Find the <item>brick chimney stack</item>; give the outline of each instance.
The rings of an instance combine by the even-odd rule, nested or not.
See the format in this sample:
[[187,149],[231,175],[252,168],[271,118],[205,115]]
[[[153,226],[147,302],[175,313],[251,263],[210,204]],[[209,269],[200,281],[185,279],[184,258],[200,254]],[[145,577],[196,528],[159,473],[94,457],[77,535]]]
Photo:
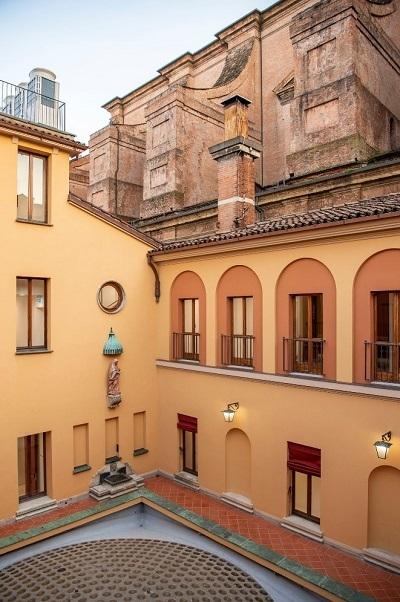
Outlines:
[[219,231],[228,231],[255,223],[255,177],[254,160],[260,156],[261,147],[256,143],[248,139],[248,108],[250,101],[238,95],[234,95],[223,102],[225,113],[225,141],[209,148],[210,154],[218,163],[218,217]]

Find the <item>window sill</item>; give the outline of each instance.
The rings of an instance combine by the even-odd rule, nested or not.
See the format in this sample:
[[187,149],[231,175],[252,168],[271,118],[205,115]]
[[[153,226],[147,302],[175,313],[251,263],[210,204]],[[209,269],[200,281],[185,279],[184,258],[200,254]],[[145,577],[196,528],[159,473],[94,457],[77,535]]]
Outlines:
[[225,369],[234,370],[239,370],[247,372],[251,372],[254,371],[254,366],[243,366],[235,365],[227,364],[229,365],[223,364],[221,367]]
[[109,464],[120,461],[121,459],[121,457],[117,456],[113,456],[105,459],[105,464]]
[[148,452],[149,454],[149,450],[145,448],[140,448],[133,451],[133,456],[135,457],[147,454]]
[[53,350],[49,349],[43,349],[37,348],[39,349],[32,348],[29,348],[25,349],[17,349],[15,353],[17,355],[21,355],[40,354],[44,354],[53,353]]
[[91,470],[91,466],[87,465],[89,464],[83,464],[85,465],[81,465],[74,467],[73,472],[73,474],[77,474]]
[[282,519],[281,523],[280,521],[281,526],[315,541],[323,543],[324,537],[319,524],[296,515],[291,515]]
[[324,380],[325,376],[322,374],[315,374],[304,372],[288,372],[287,375],[299,378],[309,378],[319,380]]
[[375,387],[383,387],[389,389],[393,388],[394,389],[399,389],[400,387],[400,382],[396,382],[376,381],[372,381],[368,383],[370,384],[368,385]]
[[199,360],[195,360],[179,359],[175,359],[171,361],[174,361],[179,362],[185,364],[190,364],[199,365],[200,363],[200,361]]
[[198,478],[197,476],[192,474],[185,471],[181,471],[179,472],[174,474],[174,479],[180,483],[192,489],[197,490],[199,489]]
[[53,226],[53,224],[46,222],[37,221],[33,220],[28,220],[20,218],[17,218],[15,221],[19,223],[31,224],[35,225],[51,227]]

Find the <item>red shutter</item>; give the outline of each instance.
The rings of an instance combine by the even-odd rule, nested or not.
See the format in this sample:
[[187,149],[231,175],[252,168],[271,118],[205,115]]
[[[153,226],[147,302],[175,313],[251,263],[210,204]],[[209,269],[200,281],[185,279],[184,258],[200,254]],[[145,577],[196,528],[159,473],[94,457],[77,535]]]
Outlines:
[[197,433],[197,418],[192,417],[181,414],[178,414],[178,420],[177,427],[180,429],[191,432]]
[[290,469],[320,477],[321,475],[321,450],[316,448],[311,447],[291,442],[288,442],[288,467]]

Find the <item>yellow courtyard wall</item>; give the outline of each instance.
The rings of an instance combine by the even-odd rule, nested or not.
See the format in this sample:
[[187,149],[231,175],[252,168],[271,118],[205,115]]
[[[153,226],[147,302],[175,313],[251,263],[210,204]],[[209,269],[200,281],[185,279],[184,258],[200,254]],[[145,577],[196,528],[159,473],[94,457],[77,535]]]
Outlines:
[[[321,449],[322,459],[321,504],[321,529],[326,537],[357,549],[368,546],[368,479],[372,470],[383,464],[377,457],[373,444],[386,430],[393,429],[393,444],[387,464],[400,469],[400,438],[396,428],[399,422],[399,401],[397,391],[393,391],[393,399],[361,394],[254,381],[249,373],[242,378],[212,373],[212,368],[218,364],[216,356],[216,293],[218,282],[226,270],[235,265],[244,265],[254,270],[261,282],[263,294],[263,371],[274,375],[276,355],[276,286],[283,269],[297,259],[310,258],[321,261],[330,271],[336,283],[337,339],[336,357],[337,371],[336,380],[344,386],[353,382],[353,285],[358,269],[373,254],[384,249],[400,247],[400,236],[372,234],[356,237],[288,245],[277,248],[264,248],[206,255],[170,260],[164,255],[159,263],[162,291],[158,315],[158,359],[169,359],[169,339],[170,301],[168,293],[175,276],[188,269],[200,276],[206,289],[207,341],[206,365],[210,367],[208,373],[158,366],[160,420],[164,440],[177,441],[176,417],[178,412],[198,417],[198,466],[200,486],[219,494],[226,492],[225,439],[228,428],[241,428],[248,437],[251,445],[251,500],[256,508],[278,519],[290,514],[288,489],[290,485],[287,468],[287,442],[292,441]],[[178,443],[164,447],[160,468],[172,474],[180,469]],[[224,422],[221,413],[227,403],[240,402],[240,408],[231,427]],[[400,550],[400,531],[396,543]]]
[[[4,472],[0,505],[0,518],[14,515],[18,507],[17,437],[51,431],[51,455],[48,459],[48,495],[58,500],[87,492],[90,479],[105,462],[105,418],[119,417],[119,453],[123,461],[127,461],[140,473],[157,468],[157,446],[156,431],[157,413],[153,341],[155,336],[154,277],[146,262],[148,245],[67,202],[69,154],[40,145],[19,141],[23,148],[49,154],[49,184],[50,226],[16,222],[16,172],[18,141],[6,136],[0,136],[1,192],[0,210],[2,261],[1,275],[2,299],[0,371],[2,375],[0,434],[0,456],[7,459],[7,468]],[[48,319],[49,353],[16,354],[16,312],[15,293],[17,276],[49,278]],[[113,358],[103,356],[101,352],[111,326],[124,346],[124,352],[120,358],[122,402],[117,409],[108,409],[106,403],[106,382],[108,367]],[[118,314],[105,314],[97,304],[96,296],[100,285],[109,280],[118,281],[125,290],[126,304]],[[89,423],[89,462],[91,471],[73,475],[73,425]],[[148,454],[133,458],[133,412],[146,411],[146,425]]]
[[[367,547],[368,497],[368,479],[371,471],[383,464],[377,457],[373,444],[387,428],[398,424],[399,402],[364,396],[264,383],[225,376],[199,373],[159,367],[159,383],[164,393],[161,400],[160,416],[164,442],[177,440],[176,413],[181,412],[198,418],[198,467],[200,487],[219,494],[225,492],[225,437],[230,428],[241,428],[251,441],[251,500],[257,509],[279,519],[290,514],[288,490],[289,482],[287,467],[287,440],[321,449],[322,476],[321,481],[321,529],[326,537],[357,549]],[[165,447],[160,467],[167,472],[174,473],[179,469],[178,447],[172,444]],[[221,411],[231,401],[239,401],[240,407],[231,426],[223,421]],[[389,460],[384,465],[400,468],[400,438],[398,432],[394,438]]]

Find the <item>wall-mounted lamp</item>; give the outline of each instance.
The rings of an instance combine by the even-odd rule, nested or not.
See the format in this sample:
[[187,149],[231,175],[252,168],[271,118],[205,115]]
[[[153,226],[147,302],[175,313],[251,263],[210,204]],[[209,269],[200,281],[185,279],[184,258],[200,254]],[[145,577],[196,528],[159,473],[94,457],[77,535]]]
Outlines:
[[382,435],[382,439],[380,441],[376,441],[373,445],[375,446],[378,458],[381,459],[386,459],[390,448],[392,445],[392,443],[390,443],[392,433],[389,431]]
[[239,408],[239,402],[235,402],[233,403],[228,404],[226,409],[222,411],[224,418],[225,422],[232,422],[234,418],[236,412]]

